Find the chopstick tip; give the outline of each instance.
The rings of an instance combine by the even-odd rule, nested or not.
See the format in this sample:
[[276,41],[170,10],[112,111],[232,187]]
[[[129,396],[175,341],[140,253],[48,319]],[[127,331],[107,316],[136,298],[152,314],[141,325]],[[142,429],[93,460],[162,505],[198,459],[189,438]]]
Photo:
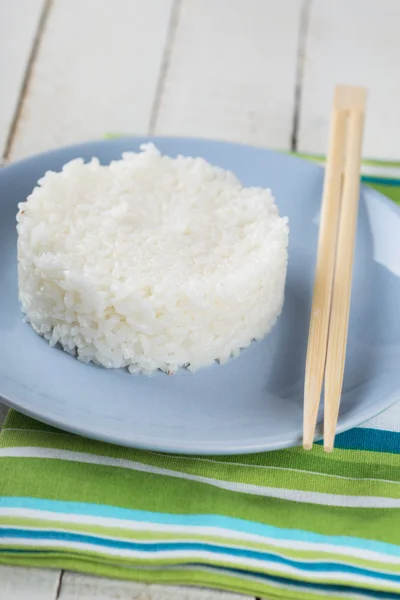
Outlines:
[[303,442],[303,449],[306,450],[311,450],[313,446],[312,442]]
[[333,445],[329,444],[324,444],[324,451],[327,453],[331,453],[333,450]]

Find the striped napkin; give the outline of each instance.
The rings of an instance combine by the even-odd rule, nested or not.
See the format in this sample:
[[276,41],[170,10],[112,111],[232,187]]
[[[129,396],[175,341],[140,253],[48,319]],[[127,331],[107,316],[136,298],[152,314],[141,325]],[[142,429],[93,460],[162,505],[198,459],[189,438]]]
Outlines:
[[[85,439],[58,430],[11,411],[0,435],[0,564],[61,568],[118,578],[149,582],[207,586],[270,598],[317,600],[324,598],[400,598],[400,404],[366,424],[336,437],[336,450],[327,456],[318,444],[310,454],[299,448],[246,456],[216,457],[186,457],[134,450]],[[394,177],[396,165],[388,165],[390,176],[384,177],[382,164],[377,175],[371,172],[372,165],[367,165],[364,175],[373,186],[400,202],[400,183]]]
[[[395,201],[396,203],[400,204],[400,162],[392,161],[393,162],[365,159],[362,164],[362,175],[361,179],[363,183],[372,187],[381,193]],[[323,165],[326,159],[322,156],[307,154],[302,154],[298,153],[297,156]]]
[[400,598],[400,404],[367,425],[337,436],[335,452],[327,456],[318,444],[310,454],[299,448],[245,456],[221,457],[193,457],[166,455],[129,449],[85,439],[57,430],[11,411],[0,437],[0,563],[11,565],[54,567],[146,582],[209,586],[272,599],[373,598]]

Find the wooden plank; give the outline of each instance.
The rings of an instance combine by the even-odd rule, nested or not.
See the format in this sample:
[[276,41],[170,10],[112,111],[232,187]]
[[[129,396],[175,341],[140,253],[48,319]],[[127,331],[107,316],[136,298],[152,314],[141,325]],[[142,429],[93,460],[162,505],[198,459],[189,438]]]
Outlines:
[[295,94],[296,64],[302,0],[183,0],[177,19],[177,29],[165,78],[156,127],[157,134],[209,137],[282,148],[290,148]]
[[245,600],[250,597],[210,590],[171,586],[148,585],[134,582],[120,581],[112,580],[66,572],[63,576],[59,600],[110,600],[113,598],[118,598],[118,600]]
[[14,567],[0,566],[0,600],[55,600],[56,596],[61,572],[59,570],[33,569]]
[[114,580],[84,575],[76,573],[64,572],[59,595],[59,600],[85,600],[89,599],[104,600],[108,600],[112,598],[118,598],[118,600],[143,600],[143,593],[147,587],[146,584]]
[[367,86],[368,95],[364,151],[365,156],[400,160],[400,113],[399,109],[400,83],[399,55],[400,51],[400,2],[396,0],[383,0],[372,2],[361,0],[337,0],[330,2],[323,0],[314,0],[311,5],[306,51],[300,120],[299,148],[302,152],[326,152],[331,101],[335,82]]
[[239,595],[231,593],[206,589],[183,587],[165,586],[149,585],[146,591],[147,597],[145,594],[141,600],[255,600],[247,596]]
[[0,79],[1,83],[0,106],[0,158],[3,156],[20,95],[26,71],[44,4],[44,0],[0,0]]
[[23,105],[11,154],[13,159],[58,146],[104,136],[108,132],[145,133],[148,128],[168,31],[172,5],[171,0],[54,0],[44,31],[37,58],[32,70],[27,96]]

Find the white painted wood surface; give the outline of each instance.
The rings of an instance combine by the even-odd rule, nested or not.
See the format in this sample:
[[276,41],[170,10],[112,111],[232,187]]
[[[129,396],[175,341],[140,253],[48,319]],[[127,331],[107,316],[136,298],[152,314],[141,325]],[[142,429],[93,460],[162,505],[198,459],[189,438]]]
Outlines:
[[302,0],[183,0],[177,17],[176,30],[163,88],[156,127],[157,134],[208,137],[288,149],[290,145],[295,97],[296,60]]
[[18,158],[62,145],[102,137],[108,132],[146,133],[148,129],[166,41],[173,0],[54,0],[45,25],[37,56],[30,78],[28,92],[24,100],[11,153],[12,160]]
[[60,571],[56,570],[16,568],[0,565],[0,600],[56,600],[60,576]]
[[[299,150],[325,152],[327,138],[327,126],[333,86],[337,82],[364,84],[370,88],[365,153],[374,157],[400,159],[400,112],[397,106],[400,93],[400,70],[397,65],[400,54],[400,1],[394,0],[182,0],[0,0],[0,155],[9,140],[10,160],[57,146],[103,136],[106,132],[137,133],[155,132],[159,134],[211,137],[273,147],[290,148],[292,138],[297,139]],[[232,600],[238,596],[213,591],[115,581],[52,570],[0,567],[0,600],[138,599],[143,600]],[[14,115],[18,118],[10,138]],[[5,410],[0,405],[0,423]]]
[[121,582],[95,577],[71,573],[65,573],[63,576],[59,600],[108,600],[116,598],[119,600],[246,600],[245,596],[228,593],[202,589],[177,587],[173,586],[148,585],[139,583],[129,582]]
[[0,565],[0,600],[152,600],[252,600],[251,597],[205,589],[148,584],[126,581],[121,581],[67,572],[63,573],[62,578],[59,570],[14,568]]
[[335,82],[362,85],[368,87],[368,95],[364,150],[364,155],[373,158],[400,160],[400,112],[399,108],[400,90],[400,2],[396,0],[336,0],[332,2],[324,0],[312,0],[310,9],[303,82],[299,139],[299,149],[303,151],[322,153],[326,150],[328,131],[329,112]]
[[0,161],[5,150],[11,126],[18,103],[23,84],[26,71],[44,5],[44,0],[0,0]]

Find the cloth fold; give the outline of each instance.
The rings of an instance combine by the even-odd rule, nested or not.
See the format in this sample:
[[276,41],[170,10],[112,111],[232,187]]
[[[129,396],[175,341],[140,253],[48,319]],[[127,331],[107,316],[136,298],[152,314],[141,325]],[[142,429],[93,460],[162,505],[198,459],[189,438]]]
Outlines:
[[0,564],[70,569],[88,573],[149,582],[208,586],[258,596],[289,599],[350,598],[400,598],[400,404],[366,425],[337,436],[335,452],[327,456],[318,444],[310,454],[298,448],[246,456],[212,457],[166,455],[115,446],[82,438],[53,428],[11,410],[0,437]]

